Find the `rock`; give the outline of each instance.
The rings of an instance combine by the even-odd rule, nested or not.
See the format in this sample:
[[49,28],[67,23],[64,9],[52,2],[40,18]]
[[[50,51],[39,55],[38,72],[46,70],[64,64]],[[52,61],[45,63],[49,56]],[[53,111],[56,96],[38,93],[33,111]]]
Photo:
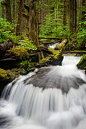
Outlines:
[[[43,90],[47,88],[53,88],[62,89],[60,90],[64,93],[68,93],[68,91],[69,91],[71,87],[75,89],[78,89],[80,85],[85,84],[86,84],[86,80],[80,76],[80,73],[78,73],[78,70],[75,66],[73,69],[67,66],[54,66],[52,67],[45,67],[39,68],[39,69],[36,74],[31,77],[28,77],[28,78],[24,80],[24,82],[27,86],[29,84],[33,84],[33,86],[38,87],[43,89]],[[72,71],[72,75],[71,73]],[[83,74],[84,76],[84,73]]]
[[4,86],[10,81],[8,81],[10,77],[9,73],[5,70],[0,68],[0,94],[4,88]]
[[63,54],[58,51],[51,48],[48,48],[48,53],[52,53],[50,54],[46,57],[39,61],[40,62],[36,64],[35,67],[39,68],[44,66],[55,65],[61,65],[62,63],[63,57],[65,56],[61,55]]
[[81,59],[77,65],[78,68],[81,69],[85,69],[86,71],[86,54],[84,55],[83,55]]

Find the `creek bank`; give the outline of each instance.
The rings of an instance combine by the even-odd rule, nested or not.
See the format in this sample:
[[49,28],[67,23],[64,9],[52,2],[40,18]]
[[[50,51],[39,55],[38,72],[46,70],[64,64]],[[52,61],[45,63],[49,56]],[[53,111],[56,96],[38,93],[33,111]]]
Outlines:
[[[11,49],[6,51],[6,54],[10,55],[10,58],[7,57],[6,59],[4,58],[5,59],[0,59],[0,66],[2,71],[4,72],[1,73],[0,71],[1,76],[0,77],[0,95],[2,91],[6,84],[7,84],[16,78],[21,74],[22,75],[24,75],[30,72],[31,71],[35,71],[33,70],[37,67],[38,68],[51,65],[61,65],[61,63],[63,59],[63,55],[59,51],[55,50],[52,49],[47,47],[41,46],[40,47],[37,51],[32,51],[30,54],[26,49],[22,48],[11,48]],[[30,62],[28,61],[31,60]]]
[[78,69],[80,69],[85,70],[85,74],[86,74],[86,54],[84,55],[83,55],[81,59],[77,65]]

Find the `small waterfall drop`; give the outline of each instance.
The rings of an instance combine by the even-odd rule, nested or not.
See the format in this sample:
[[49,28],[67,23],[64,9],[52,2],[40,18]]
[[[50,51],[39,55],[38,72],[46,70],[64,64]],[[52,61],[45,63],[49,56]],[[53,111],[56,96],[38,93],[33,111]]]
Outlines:
[[7,85],[4,90],[2,94],[2,97],[0,101],[0,129],[85,129],[86,127],[86,77],[84,73],[84,71],[80,70],[76,67],[77,61],[78,63],[81,57],[65,56],[64,60],[63,61],[63,66],[53,66],[36,69],[35,71],[23,76],[21,76],[17,79]]

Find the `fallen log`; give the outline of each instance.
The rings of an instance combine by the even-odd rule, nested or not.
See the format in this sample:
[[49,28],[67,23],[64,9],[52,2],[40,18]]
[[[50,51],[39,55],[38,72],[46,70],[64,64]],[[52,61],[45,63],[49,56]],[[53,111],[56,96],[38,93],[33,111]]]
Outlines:
[[0,52],[4,52],[9,49],[11,48],[9,47],[13,47],[13,42],[6,42],[1,44],[0,45]]
[[64,37],[38,37],[38,39],[59,39],[57,40],[61,39],[64,39]]
[[63,51],[64,47],[65,49],[65,44],[67,43],[67,39],[64,39],[60,44],[56,45],[55,50],[59,50]]

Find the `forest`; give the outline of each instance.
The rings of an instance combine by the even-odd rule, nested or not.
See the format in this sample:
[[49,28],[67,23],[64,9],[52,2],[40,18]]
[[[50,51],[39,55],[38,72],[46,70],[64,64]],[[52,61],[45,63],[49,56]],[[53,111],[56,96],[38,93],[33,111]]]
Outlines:
[[[54,63],[54,65],[59,64],[56,62],[59,62],[57,58],[59,57],[62,61],[63,55],[63,53],[67,52],[78,53],[86,54],[86,1],[84,0],[0,0],[0,81],[1,83],[5,81],[7,82],[2,84],[4,85],[15,78],[20,74],[25,74],[29,72],[29,71],[33,71],[35,67],[47,66],[48,65],[53,64],[51,60],[52,59]],[[63,44],[60,47],[60,52],[57,50],[53,50],[47,47],[51,44],[57,43],[55,42],[59,42]],[[84,59],[83,68],[79,67],[82,69],[86,69],[86,55],[83,56]],[[65,46],[64,44],[65,41]]]

